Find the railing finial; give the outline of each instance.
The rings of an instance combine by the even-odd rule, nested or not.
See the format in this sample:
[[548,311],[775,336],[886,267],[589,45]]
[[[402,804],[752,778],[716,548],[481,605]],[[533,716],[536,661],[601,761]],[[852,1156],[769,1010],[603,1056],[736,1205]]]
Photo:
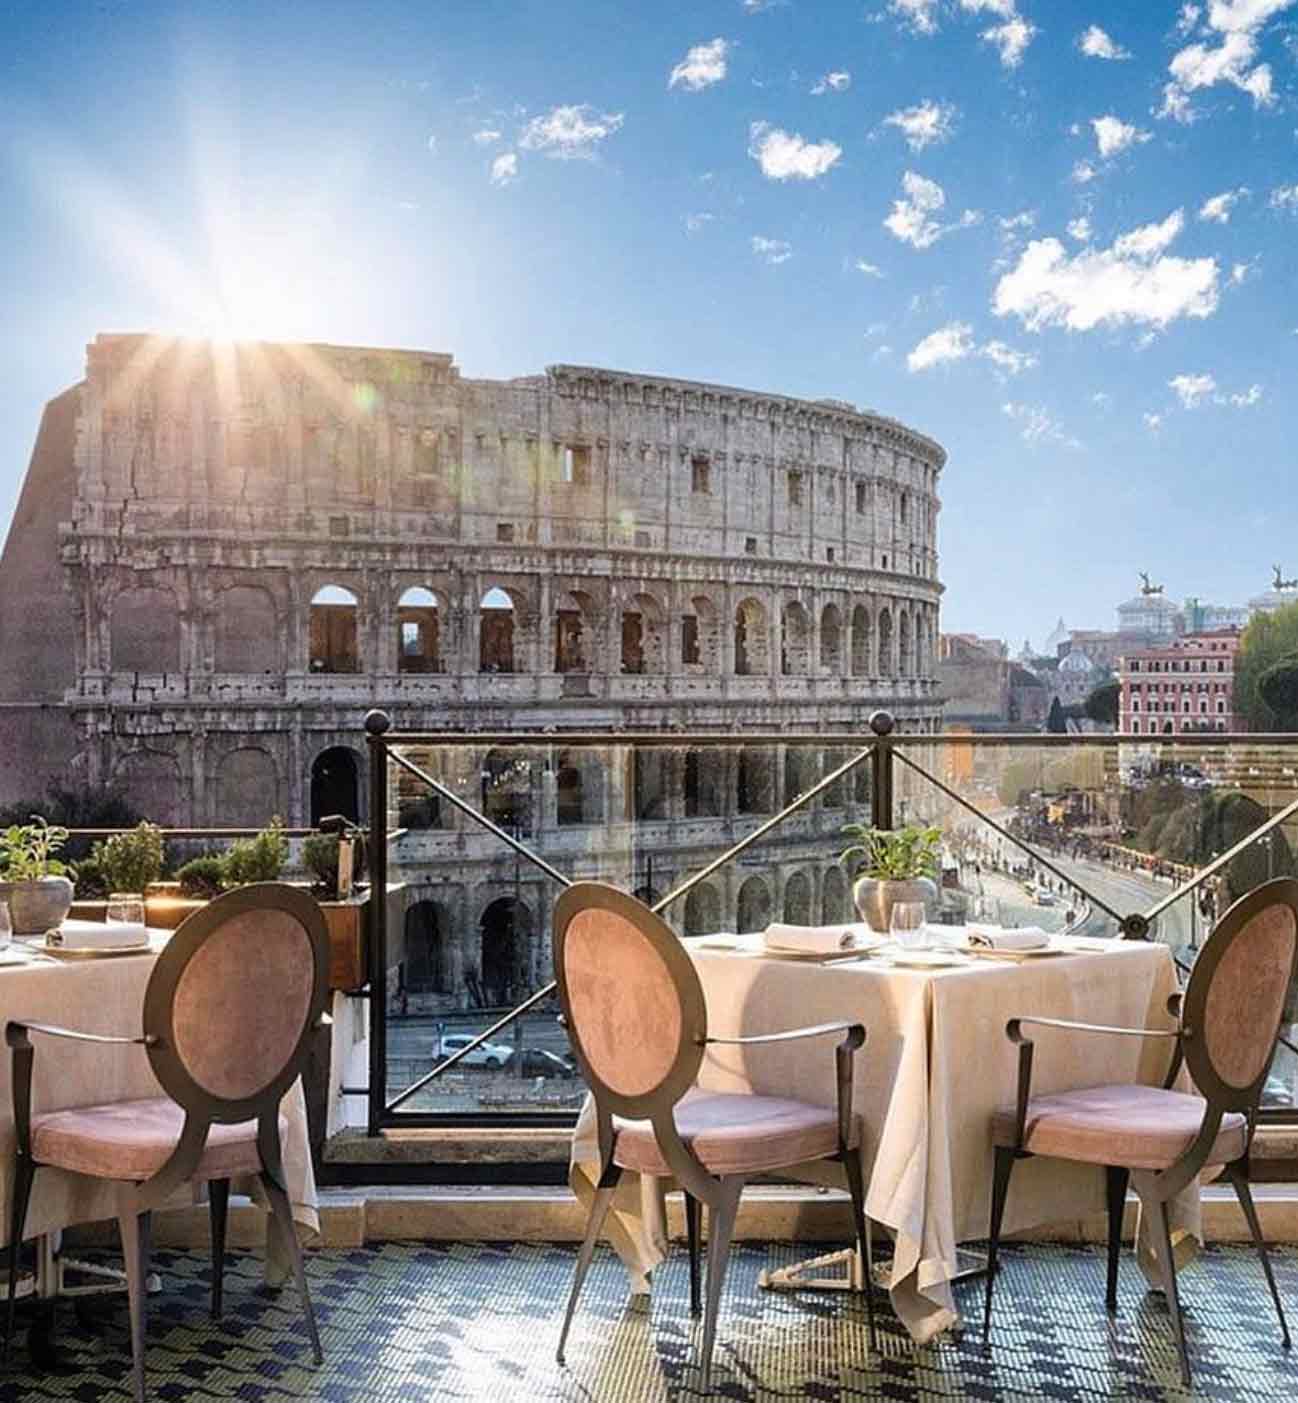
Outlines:
[[377,708],[369,710],[364,719],[364,729],[370,736],[378,736],[384,734],[391,728],[392,722],[390,715],[384,710]]
[[875,734],[882,737],[891,733],[895,726],[895,720],[892,714],[886,710],[881,709],[873,712],[868,719],[868,725]]

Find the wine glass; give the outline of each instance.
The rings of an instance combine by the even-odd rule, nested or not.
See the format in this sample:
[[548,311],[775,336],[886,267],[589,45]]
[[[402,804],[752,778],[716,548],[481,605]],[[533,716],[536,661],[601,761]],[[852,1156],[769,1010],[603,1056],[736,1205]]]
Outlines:
[[926,915],[925,904],[921,901],[898,901],[893,905],[890,920],[890,935],[900,948],[907,950],[917,950],[925,948],[927,944]]
[[5,948],[11,944],[13,933],[12,925],[8,903],[0,899],[0,948]]
[[143,926],[145,919],[145,909],[143,900],[139,895],[130,893],[114,893],[109,896],[106,907],[105,919],[107,924],[122,924]]

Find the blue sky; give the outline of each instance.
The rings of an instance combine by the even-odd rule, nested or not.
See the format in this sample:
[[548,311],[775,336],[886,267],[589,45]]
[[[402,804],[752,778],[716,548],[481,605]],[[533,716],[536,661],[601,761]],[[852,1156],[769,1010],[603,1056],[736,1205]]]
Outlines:
[[452,351],[466,375],[510,376],[568,360],[852,401],[900,418],[947,446],[940,531],[945,628],[1041,640],[1061,613],[1071,626],[1108,627],[1145,568],[1173,595],[1239,603],[1268,583],[1273,561],[1297,575],[1298,0],[1218,0],[1204,4],[1021,0],[723,0],[624,6],[594,0],[154,5],[106,1],[4,7],[0,29],[5,118],[0,133],[0,298],[8,323],[0,349],[0,519],[8,522],[44,401],[81,376],[85,343],[100,331],[206,332]]

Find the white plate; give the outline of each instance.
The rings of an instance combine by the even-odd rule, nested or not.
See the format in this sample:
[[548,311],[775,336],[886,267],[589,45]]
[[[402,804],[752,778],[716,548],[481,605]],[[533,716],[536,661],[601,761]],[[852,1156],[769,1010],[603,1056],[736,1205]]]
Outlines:
[[967,963],[964,952],[952,950],[898,950],[887,954],[887,962],[898,967],[907,968],[950,968],[963,966]]
[[991,958],[1016,961],[1073,954],[1088,953],[1081,949],[1072,949],[1064,946],[1052,945],[1029,949],[1001,949],[990,947],[969,945],[963,949],[967,955],[978,958]]
[[857,958],[873,953],[881,948],[887,942],[881,939],[872,941],[854,941],[846,945],[826,950],[810,950],[788,949],[762,944],[754,948],[754,952],[775,959],[823,961],[829,960]]

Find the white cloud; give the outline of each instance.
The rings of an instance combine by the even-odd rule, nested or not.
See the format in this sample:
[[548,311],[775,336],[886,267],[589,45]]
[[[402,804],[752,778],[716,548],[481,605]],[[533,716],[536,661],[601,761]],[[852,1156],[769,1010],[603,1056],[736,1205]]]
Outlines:
[[851,85],[851,74],[843,69],[826,73],[811,89],[812,95],[822,95],[828,92],[843,92]]
[[1272,190],[1269,199],[1268,204],[1271,209],[1294,212],[1298,212],[1298,184],[1287,186],[1279,186]]
[[828,140],[818,143],[807,142],[801,135],[788,133],[765,122],[753,122],[750,127],[749,155],[758,162],[764,176],[779,181],[790,179],[814,179],[826,173],[837,163],[843,152],[838,145]]
[[1131,59],[1131,53],[1119,46],[1100,26],[1092,24],[1078,37],[1077,46],[1084,56],[1105,60],[1117,61]]
[[894,201],[892,212],[884,221],[884,226],[899,240],[919,250],[927,249],[949,232],[979,223],[982,216],[973,210],[966,210],[958,221],[943,225],[932,217],[945,206],[946,196],[940,185],[908,170],[903,176],[905,198]]
[[754,234],[751,239],[752,252],[767,263],[778,266],[792,257],[792,245],[788,242]]
[[1083,447],[1080,441],[1066,432],[1044,407],[1009,401],[1002,404],[1002,413],[1022,425],[1020,436],[1027,443],[1052,442],[1071,449],[1079,449]]
[[915,152],[921,151],[931,144],[939,144],[949,139],[953,132],[957,110],[951,103],[940,103],[930,100],[925,100],[915,105],[895,111],[885,118],[882,125],[897,128],[903,135],[910,149]]
[[1252,275],[1256,268],[1256,260],[1243,262],[1235,262],[1232,266],[1230,274],[1230,282],[1232,286],[1240,286]]
[[697,45],[689,49],[685,58],[671,70],[668,87],[682,86],[692,91],[699,91],[724,79],[727,72],[727,55],[730,45],[726,39],[718,37],[710,41]]
[[557,106],[547,113],[532,119],[526,126],[518,144],[523,148],[542,152],[549,157],[559,159],[594,159],[598,144],[622,128],[625,116],[620,113],[600,113],[587,104]]
[[974,340],[972,325],[963,322],[952,321],[923,338],[907,356],[907,367],[911,374],[972,357],[979,357],[991,361],[1002,379],[1007,375],[1015,376],[1036,365],[1036,356],[1018,351],[997,339],[979,346]]
[[1124,122],[1110,114],[1091,120],[1100,158],[1107,159],[1120,153],[1135,144],[1149,142],[1152,134]]
[[490,145],[501,139],[502,134],[500,130],[485,128],[474,133],[472,139],[479,146]]
[[885,275],[879,267],[862,259],[857,259],[854,265],[855,269],[866,276],[878,278],[883,278]]
[[1054,325],[1080,331],[1139,322],[1160,329],[1182,317],[1205,318],[1215,311],[1219,301],[1218,268],[1215,258],[1190,259],[1166,256],[1166,250],[1182,230],[1185,216],[1178,209],[1164,221],[1128,232],[1106,249],[1084,248],[1071,257],[1060,240],[1052,237],[1030,242],[1015,268],[999,279],[992,304],[998,316],[1017,316],[1026,328],[1035,332]]
[[716,216],[710,212],[698,212],[686,215],[684,222],[687,233],[693,234],[715,220]]
[[[1275,101],[1271,65],[1257,62],[1261,31],[1270,20],[1293,6],[1297,0],[1209,0],[1201,40],[1184,46],[1173,57],[1169,65],[1171,81],[1164,89],[1164,103],[1158,114],[1187,122],[1193,117],[1188,98],[1191,93],[1225,83],[1251,95],[1256,107],[1269,106]],[[1203,13],[1198,6],[1184,5],[1177,28],[1179,36],[1188,38]]]
[[963,359],[973,354],[976,349],[971,325],[954,321],[924,337],[907,356],[907,368],[912,373],[933,368],[938,365]]
[[1199,220],[1225,224],[1229,222],[1234,205],[1249,193],[1247,187],[1240,187],[1234,190],[1225,191],[1207,199],[1197,212]]
[[1090,218],[1086,216],[1081,216],[1070,221],[1066,226],[1068,234],[1076,241],[1086,243],[1092,238],[1093,230]]
[[1019,230],[1031,230],[1035,225],[1037,217],[1035,211],[1028,210],[1020,212],[1012,216],[1000,218],[998,222],[1001,230],[1010,235]]
[[888,9],[916,33],[930,35],[937,32],[936,14],[940,0],[889,0]]
[[1231,406],[1236,408],[1251,407],[1261,402],[1263,396],[1262,387],[1255,383],[1247,391],[1240,393],[1233,393],[1228,396],[1228,401]]
[[1027,48],[1038,31],[1035,27],[1018,15],[1003,24],[990,28],[982,33],[981,39],[997,48],[1003,66],[1011,69],[1019,66]]
[[1091,162],[1084,160],[1076,162],[1071,173],[1071,180],[1077,184],[1087,184],[1097,178],[1099,171]]
[[1174,391],[1184,409],[1191,410],[1196,408],[1216,392],[1217,384],[1212,374],[1182,374],[1172,377],[1168,382],[1169,387]]
[[499,186],[507,185],[517,178],[518,170],[518,156],[513,151],[496,156],[491,164],[490,171],[491,184]]
[[1161,428],[1163,424],[1163,415],[1159,413],[1145,412],[1142,417],[1147,428],[1152,432],[1158,432]]

